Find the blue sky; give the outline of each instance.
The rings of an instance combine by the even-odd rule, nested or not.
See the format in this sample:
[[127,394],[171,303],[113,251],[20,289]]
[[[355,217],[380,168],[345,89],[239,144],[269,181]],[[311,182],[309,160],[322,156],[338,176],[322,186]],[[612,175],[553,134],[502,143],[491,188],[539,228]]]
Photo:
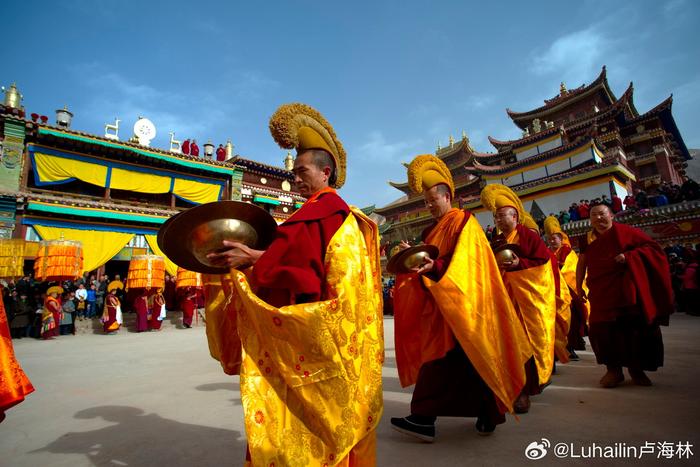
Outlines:
[[486,136],[508,139],[520,136],[504,110],[526,111],[557,94],[561,80],[570,88],[592,81],[607,64],[609,84],[618,97],[633,80],[637,110],[645,112],[673,93],[675,118],[689,148],[700,148],[700,127],[696,124],[700,102],[700,3],[692,0],[651,1],[507,2],[427,1],[322,2],[318,1],[217,2],[64,0],[60,2],[8,2],[3,5],[5,36],[0,81],[5,86],[17,81],[27,111],[48,115],[53,122],[54,110],[66,104],[75,113],[73,129],[103,135],[104,124],[121,118],[121,139],[129,138],[134,121],[141,115],[153,120],[159,134],[151,146],[168,148],[169,131],[175,131],[177,139],[196,138],[198,142],[224,143],[230,137],[241,156],[280,166],[286,153],[275,145],[267,129],[268,118],[281,103],[300,101],[318,108],[334,126],[348,153],[348,181],[340,193],[349,203],[361,206],[387,204],[401,195],[386,182],[407,180],[402,161],[410,161],[414,155],[434,152],[439,141],[446,146],[450,134],[458,139],[464,129],[478,151],[493,151]]

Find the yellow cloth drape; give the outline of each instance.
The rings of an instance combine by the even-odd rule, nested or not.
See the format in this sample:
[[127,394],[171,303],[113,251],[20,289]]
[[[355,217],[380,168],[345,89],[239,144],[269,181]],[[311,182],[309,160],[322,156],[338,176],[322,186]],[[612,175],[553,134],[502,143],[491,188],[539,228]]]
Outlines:
[[34,158],[37,173],[41,182],[55,182],[64,181],[71,178],[75,178],[91,184],[105,187],[107,172],[107,167],[99,164],[60,157],[36,152]]
[[177,273],[178,266],[169,259],[162,251],[159,247],[157,243],[157,235],[144,235],[150,248],[155,255],[160,256],[164,259],[165,263],[165,269],[168,274],[173,277],[176,277]]
[[[254,466],[282,465],[288,466],[335,465],[376,428],[383,410],[381,373],[384,353],[378,235],[376,224],[354,208],[330,241],[326,253],[326,287],[329,297],[323,301],[275,308],[260,300],[252,291],[243,272],[232,270],[236,316],[229,314],[227,319],[236,318],[238,331],[243,347],[240,386],[249,451]],[[371,459],[366,459],[367,465],[374,465]]]
[[0,278],[14,278],[23,276],[24,259],[26,242],[22,239],[0,239]]
[[44,240],[40,242],[36,257],[34,263],[34,275],[36,279],[47,281],[60,281],[70,279],[75,279],[81,276],[83,272],[83,256],[82,243],[80,242],[68,239],[57,239],[55,240]]
[[514,307],[509,299],[489,244],[476,218],[471,215],[460,235],[447,271],[437,283],[423,276],[423,282],[435,299],[441,312],[475,369],[497,398],[500,405],[512,412],[512,405],[525,383],[524,363],[532,356],[532,350]]
[[177,271],[176,282],[176,288],[187,287],[203,287],[202,274],[192,271],[187,270],[183,268],[178,267]]
[[219,361],[225,373],[229,375],[236,375],[240,373],[242,361],[242,350],[241,341],[237,331],[237,312],[233,300],[228,300],[232,295],[234,287],[232,278],[229,274],[223,275],[216,275],[204,274],[203,278],[206,301],[205,306],[206,332],[211,357]]
[[170,191],[171,177],[164,176],[116,168],[112,168],[109,186],[111,188],[138,192],[141,193],[167,193]]
[[504,273],[504,280],[510,296],[518,310],[533,350],[540,384],[545,384],[550,378],[553,367],[554,357],[555,323],[557,311],[554,278],[551,262],[549,260],[544,264],[536,267]]
[[172,193],[189,201],[201,204],[216,201],[218,200],[221,189],[221,185],[209,184],[192,180],[180,179],[175,179]]
[[[142,193],[168,193],[171,189],[174,194],[188,201],[200,204],[217,201],[222,190],[221,184],[211,183],[137,171],[126,168],[114,167],[111,171],[109,183],[110,188],[125,190]],[[35,151],[34,158],[39,181],[44,182],[61,182],[74,178],[97,186],[106,187],[107,181],[108,167],[97,162],[88,162],[66,157],[44,154]]]
[[83,271],[86,272],[92,271],[100,267],[116,255],[132,238],[135,234],[117,232],[73,229],[62,227],[54,227],[35,225],[34,227],[38,234],[45,240],[53,240],[61,238],[62,234],[64,239],[80,241],[83,247]]

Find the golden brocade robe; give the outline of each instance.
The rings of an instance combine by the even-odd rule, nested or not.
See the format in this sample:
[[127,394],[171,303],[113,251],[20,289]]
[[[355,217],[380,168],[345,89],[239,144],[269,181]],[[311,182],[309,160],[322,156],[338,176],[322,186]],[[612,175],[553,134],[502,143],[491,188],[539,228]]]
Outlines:
[[554,361],[555,323],[557,312],[554,277],[551,262],[547,261],[542,265],[521,270],[511,271],[503,273],[505,283],[512,301],[518,311],[533,351],[538,374],[539,383],[544,384],[550,379]]
[[[240,366],[240,388],[250,457],[253,466],[312,466],[335,465],[346,459],[352,448],[374,433],[383,411],[381,371],[384,357],[380,262],[377,225],[354,207],[328,245],[325,256],[326,284],[326,300],[276,308],[264,302],[254,294],[244,273],[232,269],[230,283],[224,278],[218,304],[207,309],[207,334],[213,356],[220,360],[226,372],[236,372]],[[242,348],[240,353],[225,341],[233,332],[240,340]],[[230,307],[221,299],[230,284],[233,288]],[[373,465],[373,459],[365,459],[362,465]]]
[[456,339],[481,377],[494,394],[500,406],[509,411],[525,383],[524,363],[532,356],[532,350],[513,306],[508,297],[489,244],[476,218],[471,215],[457,237],[456,244],[447,245],[452,235],[438,233],[460,223],[450,217],[464,214],[455,209],[444,216],[425,241],[438,247],[442,256],[454,251],[445,274],[436,282],[424,276],[420,279],[416,274],[401,275],[397,279],[395,296],[396,312],[395,322],[397,337],[396,353],[400,379],[403,387],[415,383],[421,365],[428,361],[443,357],[453,346]]

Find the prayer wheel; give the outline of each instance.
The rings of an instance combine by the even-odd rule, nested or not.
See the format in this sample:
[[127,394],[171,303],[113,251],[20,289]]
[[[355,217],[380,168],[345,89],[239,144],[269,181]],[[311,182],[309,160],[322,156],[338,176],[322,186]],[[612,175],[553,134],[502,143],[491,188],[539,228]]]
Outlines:
[[0,239],[0,278],[6,278],[11,279],[21,277],[25,274],[23,272],[25,249],[26,242],[22,239]]
[[46,281],[57,281],[72,280],[81,277],[83,272],[83,258],[82,243],[77,241],[67,240],[51,240],[47,241],[41,241],[34,265],[34,275],[36,279]]
[[178,268],[177,272],[176,281],[176,288],[189,287],[203,287],[202,274],[192,271],[187,270],[182,268]]
[[163,257],[154,255],[137,255],[132,257],[129,266],[127,281],[127,288],[132,289],[142,288],[143,289],[163,289],[165,282],[165,262]]

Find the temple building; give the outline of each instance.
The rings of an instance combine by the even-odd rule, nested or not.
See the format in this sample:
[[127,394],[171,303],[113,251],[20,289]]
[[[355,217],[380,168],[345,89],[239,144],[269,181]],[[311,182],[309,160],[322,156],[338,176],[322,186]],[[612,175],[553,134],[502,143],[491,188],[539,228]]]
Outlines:
[[[167,150],[150,147],[150,139],[155,133],[154,124],[141,117],[134,126],[134,136],[122,142],[117,134],[118,124],[106,125],[105,136],[85,133],[71,129],[73,114],[65,107],[56,111],[56,123],[50,124],[48,118],[34,113],[27,119],[18,89],[13,84],[5,93],[4,103],[0,107],[0,237],[29,240],[25,252],[25,270],[29,272],[40,240],[64,239],[82,241],[86,272],[93,271],[124,274],[132,255],[151,253],[161,254],[155,240],[160,225],[176,213],[199,204],[222,200],[240,200],[254,203],[266,209],[280,223],[303,203],[303,198],[292,189],[293,175],[290,169],[291,156],[285,161],[286,167],[274,167],[235,155],[231,143],[227,144],[225,161],[214,158],[214,144],[205,143],[203,156],[183,154],[171,133],[171,148]],[[170,264],[168,269],[174,273],[174,265]]]
[[[447,162],[459,187],[454,204],[471,209],[483,227],[493,224],[492,214],[483,210],[479,198],[480,189],[491,183],[500,183],[511,187],[522,199],[525,207],[536,219],[568,209],[572,203],[616,194],[623,199],[637,188],[652,194],[662,181],[681,185],[690,155],[672,115],[672,96],[641,115],[634,105],[632,84],[617,98],[607,82],[606,67],[592,83],[568,90],[562,82],[558,95],[544,101],[544,106],[524,112],[506,111],[509,117],[522,133],[521,138],[505,141],[488,137],[497,152],[483,153],[474,151],[469,145],[457,144],[437,151],[436,155]],[[375,211],[385,216],[391,227],[387,229],[387,241],[415,237],[430,220],[428,211],[422,205],[422,197],[408,195],[404,198]],[[579,234],[589,227],[582,222],[569,232]],[[407,194],[407,184],[390,183]],[[685,234],[692,236],[694,227]]]

